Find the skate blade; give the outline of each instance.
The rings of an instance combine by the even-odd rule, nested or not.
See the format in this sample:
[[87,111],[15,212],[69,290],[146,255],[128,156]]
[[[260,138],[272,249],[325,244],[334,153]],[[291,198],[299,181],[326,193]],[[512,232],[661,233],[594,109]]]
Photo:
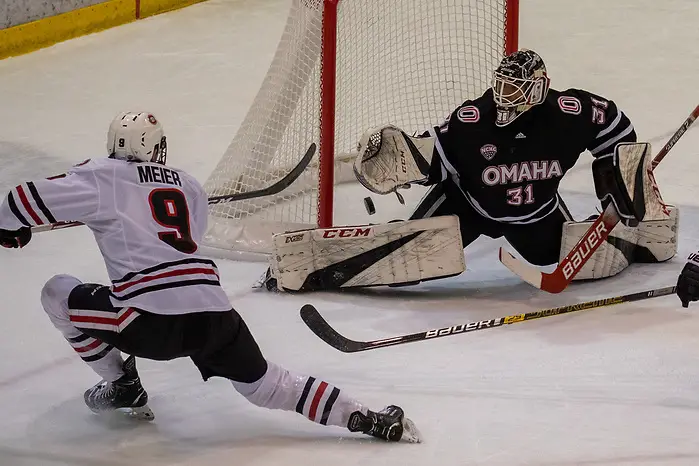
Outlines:
[[131,419],[141,420],[146,421],[153,421],[155,416],[152,410],[146,405],[141,407],[127,408],[123,408],[116,410],[123,414],[127,417]]
[[400,440],[410,443],[422,443],[422,438],[421,434],[413,422],[413,421],[407,418],[404,418],[402,423],[403,425],[403,432]]
[[92,412],[97,415],[106,418],[112,418],[113,416],[122,417],[129,419],[148,421],[153,421],[155,416],[152,410],[147,405],[140,407],[136,407],[120,408],[112,410],[95,410],[91,409]]
[[253,289],[262,289],[263,286],[266,280],[266,272],[256,281],[255,281],[251,287]]

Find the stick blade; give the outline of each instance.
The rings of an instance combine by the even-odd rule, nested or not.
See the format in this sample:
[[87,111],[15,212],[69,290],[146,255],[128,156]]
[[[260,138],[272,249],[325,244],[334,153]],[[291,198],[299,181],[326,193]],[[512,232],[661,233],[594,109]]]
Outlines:
[[365,349],[361,342],[351,340],[343,336],[333,329],[312,304],[305,304],[300,311],[300,316],[304,322],[313,333],[329,345],[338,350],[345,353],[349,353],[361,351]]
[[500,261],[510,270],[526,282],[537,288],[552,294],[560,293],[568,286],[569,282],[558,268],[552,273],[548,274],[541,271],[535,267],[525,263],[519,260],[501,247],[500,250]]
[[537,288],[542,289],[543,273],[536,268],[525,263],[519,260],[503,248],[501,247],[499,251],[499,256],[500,262],[504,264],[507,268],[526,282]]

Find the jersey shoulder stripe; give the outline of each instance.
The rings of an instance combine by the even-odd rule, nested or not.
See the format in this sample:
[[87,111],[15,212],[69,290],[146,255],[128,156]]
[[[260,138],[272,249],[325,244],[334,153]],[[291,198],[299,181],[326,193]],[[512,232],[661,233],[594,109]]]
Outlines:
[[48,223],[56,223],[56,219],[47,206],[42,198],[33,182],[27,182],[16,186],[8,193],[8,204],[12,213],[24,226],[41,225]]
[[34,183],[30,181],[26,183],[29,190],[37,205],[48,221],[50,223],[57,223],[55,218],[47,207],[40,195]]

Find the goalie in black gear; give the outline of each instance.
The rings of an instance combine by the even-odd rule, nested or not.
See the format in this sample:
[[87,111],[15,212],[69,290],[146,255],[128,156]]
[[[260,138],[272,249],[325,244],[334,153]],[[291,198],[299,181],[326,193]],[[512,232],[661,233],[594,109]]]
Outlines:
[[[535,265],[552,265],[568,253],[591,225],[592,219],[581,222],[574,221],[558,191],[561,180],[583,152],[589,150],[594,158],[592,169],[597,196],[605,204],[614,201],[623,220],[575,278],[580,279],[601,278],[617,274],[632,262],[654,262],[668,260],[676,254],[677,209],[663,204],[650,172],[642,170],[641,183],[652,188],[652,195],[637,197],[634,202],[647,203],[649,213],[639,223],[625,200],[629,195],[612,175],[621,168],[614,165],[614,152],[625,151],[626,170],[637,168],[627,155],[641,156],[650,147],[634,148],[637,138],[632,123],[613,101],[580,89],[552,90],[543,60],[532,50],[521,50],[504,58],[495,72],[492,86],[479,98],[467,101],[454,110],[445,122],[417,136],[410,136],[395,126],[387,125],[369,130],[362,137],[354,167],[357,180],[374,193],[387,194],[413,183],[433,186],[414,211],[411,220],[433,220],[438,217],[456,216],[459,222],[447,228],[447,236],[457,224],[462,247],[466,247],[482,235],[494,238],[504,237],[524,259]],[[463,270],[462,265],[444,260],[425,264],[420,252],[410,246],[409,233],[401,233],[403,244],[395,244],[396,236],[390,227],[381,240],[373,230],[372,245],[360,251],[362,258],[347,257],[345,244],[359,247],[348,239],[328,251],[327,242],[317,245],[327,252],[320,265],[299,267],[295,258],[302,245],[289,246],[279,243],[272,262],[272,275],[284,282],[283,288],[305,290],[413,282],[452,275]],[[394,257],[407,254],[417,255],[418,259],[398,266],[380,254],[370,254],[376,248],[393,242]],[[432,241],[426,254],[434,254],[442,245]],[[424,222],[416,228],[420,231],[431,231],[432,225]],[[447,256],[454,258],[454,248],[451,244]],[[334,261],[326,258],[328,254],[336,256]]]

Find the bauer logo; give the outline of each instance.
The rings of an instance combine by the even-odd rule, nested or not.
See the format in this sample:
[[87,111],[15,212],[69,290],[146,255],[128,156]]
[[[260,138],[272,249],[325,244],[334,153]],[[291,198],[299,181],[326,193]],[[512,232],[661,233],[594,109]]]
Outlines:
[[322,237],[324,239],[349,238],[368,237],[373,237],[373,229],[369,227],[361,228],[363,227],[352,227],[348,228],[329,229],[323,230]]
[[151,114],[150,113],[147,117],[148,120],[151,124],[156,125],[158,123],[156,118]]
[[505,323],[502,317],[488,320],[479,321],[438,329],[434,329],[426,332],[424,338],[426,339],[450,335],[460,333],[464,333],[487,328],[499,327]]
[[560,267],[561,267],[566,280],[569,280],[582,268],[589,257],[601,244],[608,235],[608,231],[604,223],[601,221],[589,235],[581,240],[575,248],[573,252],[569,253],[569,257],[565,258]]
[[491,144],[487,144],[483,146],[482,146],[480,150],[481,153],[486,160],[491,160],[497,153],[497,148],[495,145]]

